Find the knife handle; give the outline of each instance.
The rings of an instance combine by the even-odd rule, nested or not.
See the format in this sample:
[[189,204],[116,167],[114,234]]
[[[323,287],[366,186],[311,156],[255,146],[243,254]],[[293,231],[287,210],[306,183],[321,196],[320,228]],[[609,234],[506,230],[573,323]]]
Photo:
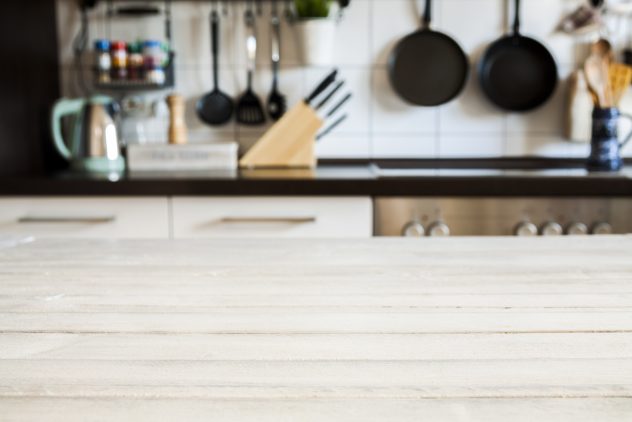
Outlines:
[[334,69],[312,92],[308,97],[304,100],[306,104],[310,105],[312,101],[328,88],[335,80],[337,76],[338,70]]

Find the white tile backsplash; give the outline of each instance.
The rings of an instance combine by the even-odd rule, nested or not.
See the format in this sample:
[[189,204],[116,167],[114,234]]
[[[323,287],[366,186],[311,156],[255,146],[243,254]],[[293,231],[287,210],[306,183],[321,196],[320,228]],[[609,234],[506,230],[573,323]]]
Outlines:
[[[355,0],[339,24],[334,47],[335,62],[347,83],[345,89],[353,91],[354,97],[345,108],[350,117],[332,134],[317,144],[319,157],[391,157],[406,158],[539,155],[546,156],[582,156],[588,147],[565,141],[562,136],[566,95],[565,78],[583,58],[586,51],[585,43],[553,32],[563,13],[575,8],[583,0],[528,0],[522,2],[522,32],[543,42],[550,48],[560,66],[561,83],[552,100],[541,108],[529,113],[506,113],[489,103],[479,88],[475,65],[488,44],[509,31],[513,17],[512,2],[503,0],[434,0],[433,29],[453,35],[466,51],[472,64],[470,79],[462,95],[451,103],[435,108],[414,107],[399,99],[391,89],[388,74],[388,58],[392,49],[401,38],[419,28],[424,1],[419,0]],[[212,2],[184,1],[173,3],[173,37],[177,57],[176,90],[186,97],[186,120],[192,142],[208,142],[231,139],[237,139],[245,150],[268,126],[255,128],[239,126],[234,123],[212,128],[199,121],[195,112],[195,106],[200,97],[212,88],[209,16]],[[226,7],[227,13],[221,13],[220,83],[221,89],[236,98],[246,88],[244,2]],[[320,67],[302,67],[294,28],[283,18],[281,48],[283,68],[280,79],[280,89],[288,98],[288,107],[297,102],[329,69]],[[130,41],[139,38],[165,38],[162,18],[148,18],[134,21],[107,18],[105,1],[91,17],[90,45],[97,38],[105,37]],[[72,40],[79,27],[79,15],[74,6],[75,0],[57,0],[62,88],[65,95],[78,95],[72,75]],[[270,49],[270,4],[266,2],[257,21],[258,50],[255,89],[265,105],[271,86]],[[632,146],[625,151],[632,156]]]

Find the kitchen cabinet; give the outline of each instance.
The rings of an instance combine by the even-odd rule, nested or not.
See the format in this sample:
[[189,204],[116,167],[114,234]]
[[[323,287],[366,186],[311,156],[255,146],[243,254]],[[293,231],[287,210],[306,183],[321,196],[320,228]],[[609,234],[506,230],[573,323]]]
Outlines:
[[223,237],[236,238],[295,238],[299,237],[310,238],[367,238],[372,236],[373,215],[372,210],[372,200],[368,197],[318,197],[314,198],[300,197],[214,197],[210,198],[186,197],[174,197],[172,201],[173,223],[173,238],[219,238]]
[[124,198],[110,197],[88,198],[61,198],[8,198],[0,199],[0,236],[32,236],[38,238],[62,237],[71,238],[169,238],[169,229],[168,201],[166,197],[151,198]]
[[301,237],[308,238],[367,238],[372,236],[373,219],[372,200],[368,197],[171,197],[145,198],[101,197],[80,198],[64,197],[13,197],[0,199],[0,236],[32,236],[38,238],[180,238],[262,237],[267,238]]

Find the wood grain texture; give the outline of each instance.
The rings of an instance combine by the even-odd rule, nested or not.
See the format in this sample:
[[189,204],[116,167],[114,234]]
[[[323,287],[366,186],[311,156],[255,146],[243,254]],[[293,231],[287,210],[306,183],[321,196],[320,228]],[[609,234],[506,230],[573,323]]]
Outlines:
[[169,420],[257,421],[300,420],[388,421],[411,420],[486,421],[632,421],[632,236],[542,239],[203,240],[170,241],[40,240],[24,244],[5,242],[0,255],[0,421]]

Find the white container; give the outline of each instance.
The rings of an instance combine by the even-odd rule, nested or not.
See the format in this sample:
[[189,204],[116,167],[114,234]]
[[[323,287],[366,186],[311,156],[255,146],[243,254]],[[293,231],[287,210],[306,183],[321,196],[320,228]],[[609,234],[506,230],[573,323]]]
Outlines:
[[294,26],[300,50],[302,61],[304,65],[320,66],[328,66],[333,64],[333,54],[337,20],[330,18],[315,18],[313,19],[302,19],[295,22]]
[[153,171],[174,171],[178,172],[193,171],[226,170],[232,171],[237,169],[238,145],[232,141],[224,143],[174,145],[129,145],[128,150],[128,159],[127,164],[130,172]]

